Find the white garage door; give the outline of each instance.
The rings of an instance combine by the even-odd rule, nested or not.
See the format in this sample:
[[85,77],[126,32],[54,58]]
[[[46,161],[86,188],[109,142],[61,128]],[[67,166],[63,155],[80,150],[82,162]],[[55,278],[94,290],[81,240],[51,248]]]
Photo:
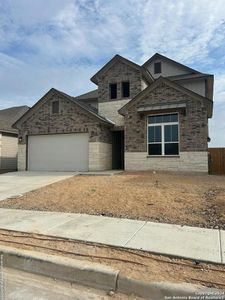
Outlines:
[[28,170],[35,171],[88,171],[88,134],[84,133],[77,133],[75,134],[60,134],[44,135],[28,136]]

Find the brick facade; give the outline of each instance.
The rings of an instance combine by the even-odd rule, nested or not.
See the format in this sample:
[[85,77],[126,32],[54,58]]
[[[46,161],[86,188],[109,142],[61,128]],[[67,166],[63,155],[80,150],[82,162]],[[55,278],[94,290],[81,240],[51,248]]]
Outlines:
[[[135,103],[128,108],[126,113],[124,122],[125,124],[125,151],[130,152],[147,152],[147,116],[137,112],[137,110],[140,106],[173,103],[186,103],[186,113],[179,111],[179,118],[180,140],[180,152],[189,151],[207,151],[208,123],[206,107],[203,106],[200,100],[197,100],[163,83],[161,84],[140,100]],[[151,114],[163,113],[163,111],[157,111]],[[175,109],[173,112],[177,112]]]
[[[124,126],[124,118],[117,111],[122,107],[139,93],[146,87],[146,82],[142,79],[141,70],[136,70],[128,65],[124,63],[120,62],[116,62],[106,73],[99,76],[98,93],[98,110],[99,114],[106,117],[115,123],[116,126]],[[122,81],[130,81],[130,98],[122,98]],[[117,83],[117,99],[110,99],[109,91],[109,87],[110,83]]]
[[[111,133],[110,128],[106,125],[102,123],[95,117],[90,114],[86,111],[70,101],[61,97],[56,94],[52,94],[46,102],[42,105],[30,116],[22,123],[19,129],[19,136],[22,136],[21,144],[26,143],[26,135],[45,134],[68,133],[77,133],[75,132],[83,133],[87,132],[89,135],[89,142],[100,142],[111,143]],[[51,114],[51,104],[53,100],[60,100],[60,114]]]
[[[106,74],[102,74],[99,78],[98,83],[99,81],[98,88],[98,103],[118,100],[122,100],[122,99],[126,100],[128,98],[123,98],[121,92],[122,87],[121,84],[124,81],[129,81],[130,83],[130,99],[134,98],[137,94],[141,92],[142,88],[142,77],[141,72],[140,70],[136,70],[125,64],[121,62],[117,62],[108,70]],[[109,97],[109,84],[112,83],[117,83],[117,99],[113,99],[111,100]]]
[[[176,84],[167,84],[170,80],[163,80],[153,83],[154,89],[149,88],[149,92],[144,92],[140,99],[135,100],[124,109],[125,115],[118,114],[118,110],[139,94],[142,91],[147,88],[147,83],[142,79],[142,70],[117,60],[106,72],[98,73],[97,84],[98,82],[98,113],[114,122],[115,126],[114,130],[124,128],[125,144],[125,168],[128,170],[144,170],[148,169],[169,170],[208,171],[208,165],[207,158],[208,118],[207,107],[199,97],[194,97],[194,94],[187,93],[181,89],[176,89]],[[79,133],[89,133],[89,170],[101,170],[110,169],[112,165],[112,126],[102,121],[77,105],[73,103],[61,94],[55,93],[50,93],[42,105],[37,103],[36,109],[31,110],[24,122],[18,126],[20,139],[21,138],[19,150],[19,168],[24,169],[26,162],[26,146],[27,136],[36,134]],[[179,112],[179,156],[175,157],[148,157],[147,152],[147,116],[151,114],[162,114],[172,112]],[[172,104],[185,103],[187,108],[171,109],[167,109],[142,113],[138,112],[138,108],[146,106]],[[130,98],[122,98],[122,81],[130,81]],[[110,99],[109,94],[109,83],[117,83],[117,99]],[[60,100],[60,113],[55,115],[51,113],[51,104],[53,100]]]

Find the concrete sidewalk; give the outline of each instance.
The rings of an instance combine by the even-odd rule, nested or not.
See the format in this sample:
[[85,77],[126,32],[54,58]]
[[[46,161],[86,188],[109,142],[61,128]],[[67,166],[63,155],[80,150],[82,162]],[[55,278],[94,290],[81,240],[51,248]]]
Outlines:
[[99,243],[133,249],[148,251],[154,253],[192,259],[195,260],[225,264],[225,231],[167,224],[149,222],[98,216],[92,216],[84,214],[75,214],[52,212],[44,212],[9,209],[0,209],[0,229],[12,230],[33,233],[43,234],[58,237],[91,242]]

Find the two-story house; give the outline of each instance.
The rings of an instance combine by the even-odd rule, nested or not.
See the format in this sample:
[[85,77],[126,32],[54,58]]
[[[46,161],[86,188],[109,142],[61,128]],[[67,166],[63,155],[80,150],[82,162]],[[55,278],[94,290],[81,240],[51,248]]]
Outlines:
[[213,102],[213,75],[205,74],[199,72],[159,54],[156,54],[141,66],[118,55],[114,57],[92,77],[91,81],[97,85],[97,89],[74,98],[53,88],[46,94],[19,120],[14,125],[19,131],[18,170],[75,171],[102,170],[113,169],[140,170],[171,170],[208,172],[208,118],[212,118]]

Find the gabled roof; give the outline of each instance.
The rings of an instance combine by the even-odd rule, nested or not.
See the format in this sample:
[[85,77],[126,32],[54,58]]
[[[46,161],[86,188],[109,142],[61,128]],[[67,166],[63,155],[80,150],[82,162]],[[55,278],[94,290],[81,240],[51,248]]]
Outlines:
[[205,78],[210,76],[214,76],[211,74],[199,73],[197,74],[183,74],[171,76],[167,76],[167,79],[174,81],[179,81],[193,79],[198,79]]
[[151,76],[149,72],[143,67],[117,54],[114,57],[102,67],[91,79],[91,81],[98,85],[98,76],[103,74],[109,70],[116,62],[120,62],[125,64],[136,70],[140,71],[145,78],[146,80],[151,82],[153,81]]
[[124,115],[126,110],[131,106],[137,101],[148,94],[148,93],[152,91],[162,83],[164,83],[172,88],[173,88],[181,92],[190,96],[191,97],[204,102],[206,105],[208,112],[208,118],[212,117],[212,115],[213,101],[194,92],[164,77],[161,76],[156,80],[149,86],[137,95],[120,109],[117,111],[122,115]]
[[206,98],[210,99],[211,101],[213,98],[213,92],[214,76],[211,74],[200,73],[196,74],[186,74],[174,76],[165,77],[168,79],[175,82],[180,83],[188,82],[190,79],[193,83],[193,80],[204,79],[206,83],[206,95],[205,93]]
[[142,67],[146,67],[148,65],[153,61],[156,59],[161,59],[166,60],[171,63],[175,64],[180,67],[184,68],[194,74],[196,74],[200,73],[200,72],[185,65],[171,59],[161,54],[157,53],[156,53],[142,65]]
[[96,89],[91,91],[90,91],[84,94],[79,95],[79,96],[74,97],[75,99],[80,100],[96,100],[98,97],[98,89]]
[[0,132],[13,133],[17,133],[17,130],[12,127],[13,124],[23,115],[29,110],[29,107],[27,106],[20,106],[16,107],[13,107],[1,110],[0,111]]
[[81,101],[80,101],[69,95],[54,88],[51,88],[45,95],[28,110],[21,118],[16,121],[13,125],[14,128],[17,128],[18,124],[22,122],[20,121],[25,121],[30,115],[32,113],[36,110],[46,101],[46,97],[49,96],[54,93],[59,95],[69,100],[96,118],[100,121],[109,125],[114,125],[114,123],[110,120],[100,115],[93,109],[92,108]]

